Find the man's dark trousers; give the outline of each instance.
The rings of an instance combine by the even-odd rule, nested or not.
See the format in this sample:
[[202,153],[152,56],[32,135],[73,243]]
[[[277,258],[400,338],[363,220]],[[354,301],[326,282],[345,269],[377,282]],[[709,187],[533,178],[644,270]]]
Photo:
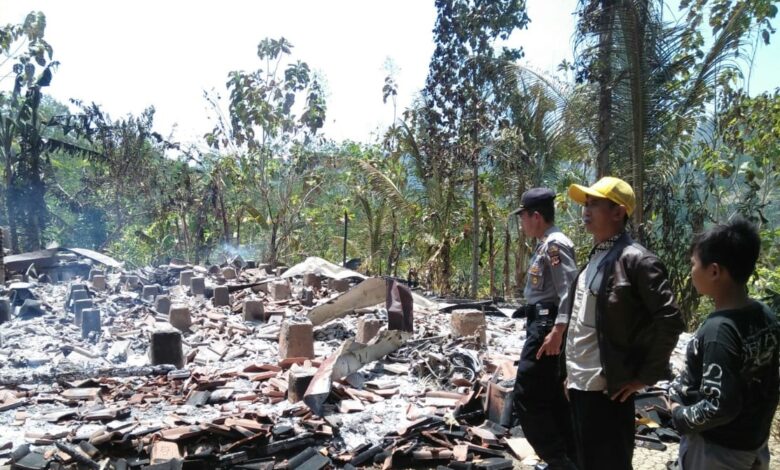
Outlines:
[[635,408],[633,396],[622,402],[612,400],[606,393],[598,391],[584,391],[569,389],[568,393],[570,401],[575,432],[575,439],[577,454],[577,465],[580,470],[631,470],[634,445]]
[[518,367],[518,373],[514,389],[514,411],[525,436],[536,452],[549,466],[550,470],[573,468],[569,459],[575,460],[574,443],[570,409],[564,393],[563,378],[559,356],[544,356],[537,361],[536,355],[555,318],[554,311],[539,320],[533,313],[527,316],[527,335]]

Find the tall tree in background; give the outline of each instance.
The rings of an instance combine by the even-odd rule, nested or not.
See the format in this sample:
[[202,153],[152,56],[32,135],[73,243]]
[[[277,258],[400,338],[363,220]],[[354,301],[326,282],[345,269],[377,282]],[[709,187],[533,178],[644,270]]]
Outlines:
[[472,224],[470,228],[472,255],[470,292],[472,297],[476,297],[479,283],[480,241],[480,199],[479,170],[481,161],[497,130],[497,116],[503,107],[501,89],[505,87],[501,70],[502,64],[515,61],[522,57],[522,49],[504,47],[497,51],[497,40],[507,40],[512,32],[527,25],[526,3],[522,0],[436,0],[437,17],[434,33],[435,50],[430,65],[423,96],[428,113],[429,135],[438,148],[432,157],[452,161],[452,168],[457,174],[462,169],[470,169],[472,186]]
[[[44,198],[46,187],[43,175],[44,163],[41,159],[45,144],[42,134],[44,125],[41,121],[39,112],[42,96],[42,88],[50,85],[53,69],[58,63],[52,60],[52,48],[44,39],[46,20],[42,12],[33,12],[28,15],[22,25],[9,25],[0,30],[0,51],[4,55],[10,55],[13,60],[12,72],[6,76],[14,77],[11,92],[0,91],[0,150],[5,165],[6,201],[6,216],[9,224],[11,239],[11,250],[17,253],[20,249],[33,250],[41,248],[43,241],[42,235],[47,223],[47,207]],[[13,51],[22,48],[26,50],[14,56]]]
[[[265,256],[267,261],[275,262],[281,247],[299,225],[301,210],[316,192],[310,188],[303,194],[298,194],[296,187],[306,187],[305,177],[308,172],[307,158],[317,132],[324,124],[326,105],[320,83],[305,61],[289,62],[292,46],[285,38],[275,39],[266,38],[258,44],[257,55],[264,67],[253,71],[234,71],[229,74],[227,85],[229,92],[229,117],[218,119],[217,127],[205,138],[211,146],[225,151],[227,158],[235,158],[247,192],[244,206],[257,221],[268,230],[269,238]],[[259,208],[252,200],[255,195],[260,199]],[[217,98],[209,98],[214,105]]]

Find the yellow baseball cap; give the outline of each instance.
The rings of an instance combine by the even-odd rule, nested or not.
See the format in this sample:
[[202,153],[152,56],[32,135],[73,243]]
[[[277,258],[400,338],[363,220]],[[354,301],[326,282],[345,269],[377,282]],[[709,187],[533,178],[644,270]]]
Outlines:
[[619,178],[607,176],[602,178],[589,187],[573,184],[569,188],[568,193],[570,198],[579,204],[584,205],[586,201],[586,196],[605,198],[625,207],[629,216],[633,213],[636,204],[634,191],[629,184]]

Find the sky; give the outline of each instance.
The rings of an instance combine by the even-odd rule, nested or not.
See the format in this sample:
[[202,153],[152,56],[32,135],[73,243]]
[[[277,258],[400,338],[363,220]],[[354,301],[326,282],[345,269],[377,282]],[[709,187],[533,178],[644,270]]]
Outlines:
[[[360,0],[210,1],[150,0],[120,1],[92,0],[0,0],[0,24],[21,23],[28,11],[43,10],[47,19],[46,37],[60,65],[47,92],[62,103],[72,98],[98,103],[114,118],[141,113],[147,106],[155,106],[155,130],[181,143],[196,142],[214,126],[203,92],[214,89],[224,96],[227,74],[234,70],[253,70],[262,66],[256,55],[257,45],[263,38],[283,36],[293,44],[293,59],[307,62],[326,82],[328,111],[323,134],[337,140],[373,141],[393,120],[393,107],[382,102],[382,90],[389,60],[396,71],[399,115],[424,85],[434,45],[432,32],[436,13],[433,0]],[[564,58],[572,62],[572,39],[576,18],[573,13],[577,0],[528,0],[529,28],[513,35],[512,42],[523,46],[526,65],[550,73]],[[777,37],[771,47],[758,50],[750,91],[762,91],[780,85],[780,49]],[[6,79],[0,88],[11,87]]]

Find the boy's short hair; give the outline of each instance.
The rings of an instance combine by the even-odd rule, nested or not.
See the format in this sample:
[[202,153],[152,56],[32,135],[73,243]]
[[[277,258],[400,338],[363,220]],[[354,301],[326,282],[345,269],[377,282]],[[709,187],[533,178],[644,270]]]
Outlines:
[[733,280],[740,284],[745,284],[754,272],[760,249],[760,238],[756,226],[741,217],[736,217],[727,223],[717,225],[697,236],[692,244],[692,251],[696,253],[704,266],[715,263],[727,269]]

